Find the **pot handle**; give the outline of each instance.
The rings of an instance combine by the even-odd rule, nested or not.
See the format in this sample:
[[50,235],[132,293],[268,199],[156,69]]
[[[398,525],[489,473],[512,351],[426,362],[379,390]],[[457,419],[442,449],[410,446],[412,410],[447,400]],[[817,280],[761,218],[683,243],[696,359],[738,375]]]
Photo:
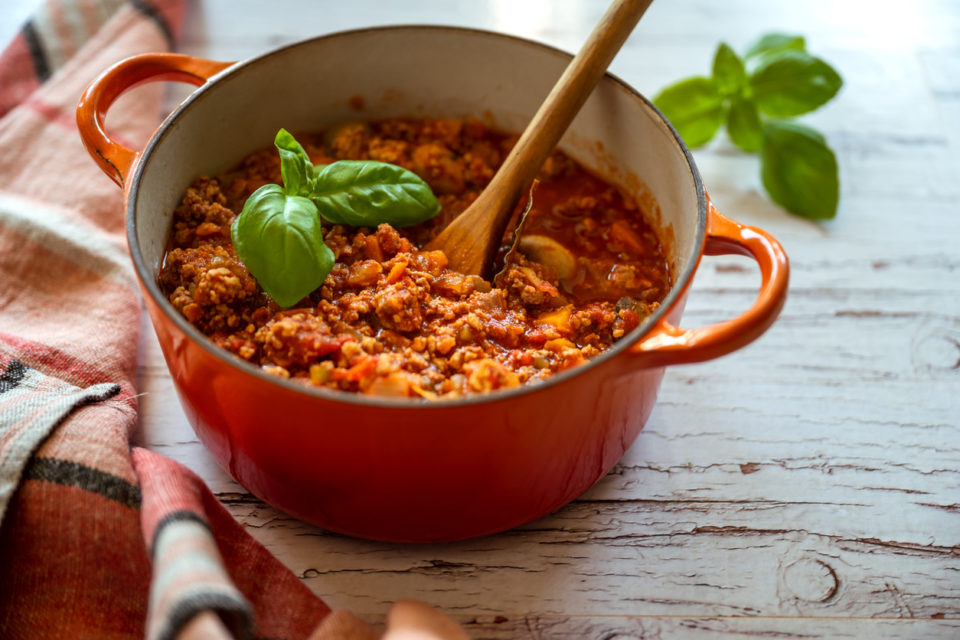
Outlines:
[[720,214],[708,199],[707,237],[704,250],[705,255],[739,254],[754,258],[760,267],[762,280],[757,299],[749,309],[736,318],[697,329],[681,329],[663,319],[636,345],[628,352],[634,355],[633,366],[651,367],[700,362],[724,355],[744,346],[764,333],[778,316],[785,302],[789,277],[789,261],[780,243],[768,233],[758,228],[740,224]]
[[201,87],[210,77],[235,63],[208,60],[181,54],[163,53],[149,53],[130,57],[117,63],[102,73],[84,92],[78,104],[76,115],[80,135],[87,150],[103,171],[122,188],[133,164],[140,153],[128,148],[111,139],[104,127],[106,112],[120,95],[138,85],[150,81],[182,81]]

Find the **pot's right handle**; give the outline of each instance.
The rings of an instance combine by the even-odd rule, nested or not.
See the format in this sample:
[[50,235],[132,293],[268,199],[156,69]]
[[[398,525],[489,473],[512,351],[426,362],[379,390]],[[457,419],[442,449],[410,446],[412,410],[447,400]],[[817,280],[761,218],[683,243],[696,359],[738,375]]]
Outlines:
[[142,83],[150,81],[182,81],[201,87],[210,77],[235,63],[208,60],[180,54],[164,53],[149,53],[135,56],[122,60],[106,70],[85,90],[78,104],[76,117],[80,135],[87,150],[103,171],[120,186],[124,189],[127,176],[139,153],[122,145],[110,138],[105,129],[104,122],[107,111],[116,99],[124,92]]
[[721,215],[708,200],[707,236],[704,253],[708,255],[739,254],[754,258],[759,264],[762,280],[758,297],[749,309],[736,318],[697,329],[682,329],[662,319],[629,353],[634,357],[634,365],[649,367],[699,362],[725,355],[749,343],[766,331],[779,314],[785,302],[789,277],[789,261],[780,243],[768,233],[758,228],[740,224]]

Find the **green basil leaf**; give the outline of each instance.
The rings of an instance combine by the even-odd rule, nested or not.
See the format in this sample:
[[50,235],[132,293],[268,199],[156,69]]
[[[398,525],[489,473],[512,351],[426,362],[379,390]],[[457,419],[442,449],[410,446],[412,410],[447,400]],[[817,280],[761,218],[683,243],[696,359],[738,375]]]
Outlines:
[[317,208],[308,198],[287,195],[279,185],[267,184],[256,190],[247,200],[240,215],[236,218],[231,228],[231,236],[237,255],[267,294],[283,307],[294,305],[322,284],[332,268],[334,255],[324,242]]
[[725,43],[721,42],[715,54],[712,71],[712,77],[721,94],[728,96],[738,95],[746,85],[747,75],[743,62],[730,46]]
[[439,213],[440,205],[427,183],[414,173],[395,165],[373,161],[342,160],[318,168],[311,198],[325,220],[337,224],[373,227],[385,222],[397,228],[412,225],[435,217]]
[[281,165],[281,173],[284,185],[284,191],[290,196],[308,196],[311,190],[314,173],[313,165],[308,155],[296,139],[285,129],[281,128],[275,138],[275,145],[279,152]]
[[805,52],[792,50],[784,50],[763,58],[760,64],[750,77],[750,84],[754,101],[760,111],[774,117],[792,117],[814,110],[828,101],[838,92],[843,83],[841,77],[828,63]]
[[666,117],[676,129],[687,145],[692,148],[700,146],[711,140],[721,125],[724,117],[723,98],[717,85],[712,79],[699,76],[682,80],[663,89],[654,99],[654,104]]
[[791,50],[804,51],[806,47],[804,37],[778,33],[771,33],[763,36],[748,49],[745,55],[745,60],[759,56],[786,50]]
[[756,152],[761,148],[763,136],[760,118],[755,105],[751,101],[741,98],[733,99],[728,115],[726,124],[728,133],[732,141],[742,150],[749,153]]
[[839,195],[839,184],[836,157],[821,134],[807,127],[792,122],[772,121],[764,124],[761,157],[761,172],[763,184],[773,200],[792,213],[803,217],[817,219],[829,219],[835,217]]

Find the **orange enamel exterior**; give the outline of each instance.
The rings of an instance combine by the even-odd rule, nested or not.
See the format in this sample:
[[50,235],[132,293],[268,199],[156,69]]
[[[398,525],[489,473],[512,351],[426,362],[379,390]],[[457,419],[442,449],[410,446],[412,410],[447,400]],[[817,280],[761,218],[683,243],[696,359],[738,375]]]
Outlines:
[[[520,525],[565,505],[607,474],[633,442],[653,408],[665,365],[704,361],[731,352],[761,335],[776,318],[786,298],[788,261],[779,243],[765,232],[733,222],[720,214],[708,203],[698,256],[735,253],[751,256],[759,262],[762,279],[759,296],[751,308],[733,320],[694,330],[677,328],[693,273],[652,328],[586,366],[525,389],[460,401],[435,403],[401,402],[299,388],[259,372],[190,334],[190,328],[165,307],[151,281],[157,276],[136,263],[146,302],[177,391],[192,427],[219,463],[250,491],[292,515],[325,528],[355,536],[398,541],[442,541],[484,535]],[[101,124],[108,107],[121,92],[143,81],[176,79],[199,84],[230,65],[171,54],[152,54],[123,61],[100,76],[85,93],[78,108],[79,129],[92,158],[128,193],[139,155],[109,139]]]

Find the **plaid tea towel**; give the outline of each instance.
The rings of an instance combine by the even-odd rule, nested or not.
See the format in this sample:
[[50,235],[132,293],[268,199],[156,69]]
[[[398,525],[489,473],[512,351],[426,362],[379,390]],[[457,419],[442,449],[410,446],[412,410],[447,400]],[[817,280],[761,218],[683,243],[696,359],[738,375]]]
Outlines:
[[[381,634],[345,611],[333,612],[241,528],[197,476],[180,465],[144,449],[130,450],[129,437],[136,424],[135,374],[140,310],[137,286],[126,250],[121,192],[89,159],[76,130],[74,111],[81,92],[104,68],[136,53],[169,49],[184,12],[184,0],[48,0],[0,56],[0,638],[151,638],[311,638],[315,640],[379,638]],[[145,141],[159,122],[163,87],[155,84],[138,89],[112,110],[110,124],[117,140]],[[424,638],[466,638],[461,629],[430,608],[416,603],[398,603],[389,613],[386,637],[400,637],[414,630]]]

